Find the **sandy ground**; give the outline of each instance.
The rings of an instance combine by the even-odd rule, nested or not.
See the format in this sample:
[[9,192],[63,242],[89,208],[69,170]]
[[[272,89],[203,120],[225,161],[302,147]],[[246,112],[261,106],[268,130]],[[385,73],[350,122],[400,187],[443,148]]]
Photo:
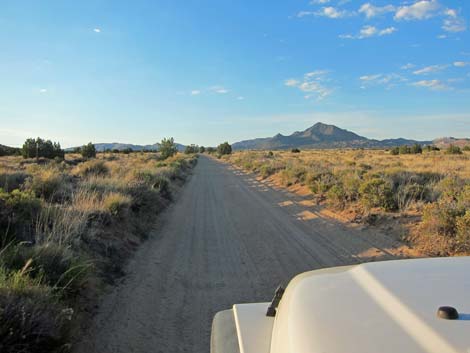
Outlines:
[[201,157],[193,175],[174,204],[162,214],[154,235],[142,246],[128,266],[123,282],[104,298],[94,322],[76,348],[76,353],[166,353],[177,352],[208,353],[212,317],[217,311],[230,308],[233,303],[268,301],[279,284],[286,283],[295,275],[301,272],[325,267],[396,258],[402,251],[404,245],[383,234],[351,228],[316,211],[302,196],[269,187],[252,176],[206,157]]

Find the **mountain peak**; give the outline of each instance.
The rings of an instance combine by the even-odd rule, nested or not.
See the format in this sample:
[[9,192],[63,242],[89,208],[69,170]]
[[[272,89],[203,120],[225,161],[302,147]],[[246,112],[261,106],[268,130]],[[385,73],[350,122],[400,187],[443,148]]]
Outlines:
[[[321,122],[317,122],[312,126],[303,131],[297,131],[292,134],[287,136],[278,134],[271,138],[262,138],[238,142],[233,144],[234,150],[247,149],[278,149],[301,148],[335,148],[382,147],[391,147],[400,145],[417,143],[418,141],[403,139],[391,139],[380,141],[372,140],[336,126],[327,124]],[[428,142],[423,141],[424,144]]]

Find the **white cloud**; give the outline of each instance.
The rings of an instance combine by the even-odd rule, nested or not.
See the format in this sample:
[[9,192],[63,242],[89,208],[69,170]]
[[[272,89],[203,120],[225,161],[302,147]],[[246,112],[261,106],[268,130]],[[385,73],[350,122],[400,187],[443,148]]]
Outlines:
[[355,35],[349,34],[344,34],[339,36],[340,38],[345,39],[363,39],[373,37],[389,35],[397,31],[398,30],[394,27],[390,27],[382,29],[378,29],[377,27],[368,25],[361,28],[361,29],[359,33]]
[[411,69],[415,67],[415,65],[411,63],[408,63],[402,66],[401,67],[402,70],[407,70]]
[[397,20],[421,20],[428,19],[436,15],[440,7],[440,6],[437,0],[422,0],[418,1],[411,5],[399,7],[395,14],[394,19]]
[[433,90],[445,90],[450,88],[450,87],[446,85],[446,84],[439,80],[422,80],[412,83],[413,87],[414,86],[427,88]]
[[413,74],[418,75],[424,75],[441,71],[448,67],[448,65],[431,65],[418,70],[413,71]]
[[343,18],[349,15],[350,15],[350,13],[344,10],[339,10],[335,8],[330,6],[331,7],[324,7],[320,10],[313,13],[317,16],[327,17],[329,18],[336,19]]
[[363,14],[368,18],[372,18],[386,13],[395,11],[395,7],[392,5],[386,5],[381,7],[379,6],[375,6],[369,3],[364,3],[360,8],[358,12]]
[[452,64],[456,67],[463,67],[470,66],[470,62],[457,61]]
[[360,80],[365,81],[372,81],[376,80],[382,76],[382,74],[377,74],[375,75],[365,75],[360,77]]
[[96,33],[101,33],[101,29],[99,28],[95,28],[92,30]]
[[407,81],[406,78],[398,74],[393,73],[385,74],[379,73],[381,74],[365,75],[358,77],[362,83],[361,88],[365,88],[369,86],[373,86],[382,85],[389,89],[399,84]]
[[324,82],[327,81],[326,74],[329,72],[325,70],[317,70],[305,74],[302,80],[294,79],[289,79],[284,82],[285,85],[289,87],[294,87],[305,93],[304,97],[305,99],[316,98],[317,102],[325,98],[330,95],[334,91],[330,88],[325,86]]
[[235,99],[239,100],[243,100],[246,99],[242,96],[239,96]]
[[45,88],[41,88],[39,91],[39,93],[46,93],[49,91]]
[[446,39],[447,37],[447,35],[443,34],[439,35],[436,37],[439,39]]
[[289,87],[295,87],[299,85],[301,83],[298,80],[294,79],[289,79],[285,81],[285,85]]
[[193,90],[189,93],[193,96],[195,96],[200,94],[202,92],[199,90]]
[[220,94],[226,94],[230,92],[231,91],[222,86],[213,86],[209,88],[209,91]]
[[325,4],[330,2],[330,0],[311,0],[310,4]]
[[461,32],[466,30],[467,26],[465,20],[461,17],[459,17],[456,10],[451,9],[447,9],[444,14],[448,16],[448,17],[444,19],[442,29],[448,32]]

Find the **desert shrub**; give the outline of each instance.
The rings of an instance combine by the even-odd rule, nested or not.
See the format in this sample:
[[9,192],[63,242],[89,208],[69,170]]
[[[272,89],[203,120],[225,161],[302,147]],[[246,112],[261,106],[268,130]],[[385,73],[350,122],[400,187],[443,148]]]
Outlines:
[[342,184],[338,183],[338,184],[333,185],[328,191],[326,195],[328,204],[333,207],[343,209],[348,201],[346,193]]
[[327,171],[322,172],[311,172],[306,175],[306,183],[309,187],[312,192],[316,194],[322,194],[328,191],[331,187],[337,183],[335,176],[331,172]]
[[9,241],[7,239],[20,241],[23,240],[31,240],[33,232],[33,227],[34,221],[37,217],[41,208],[41,202],[32,192],[28,191],[13,190],[11,193],[7,193],[0,189],[0,237],[2,237],[2,244]]
[[177,147],[174,141],[174,138],[165,138],[160,142],[159,149],[160,155],[162,160],[164,160],[175,155],[177,152]]
[[88,144],[83,146],[80,148],[80,152],[83,158],[89,159],[92,158],[96,158],[96,149],[93,143],[89,142]]
[[399,147],[395,147],[391,149],[390,152],[391,155],[399,155],[400,152]]
[[186,146],[184,152],[186,154],[194,154],[199,152],[200,150],[199,146],[192,144]]
[[457,176],[448,176],[440,181],[436,186],[436,190],[440,193],[441,197],[455,199],[458,197],[461,191],[464,187],[466,182],[461,178]]
[[29,176],[25,173],[21,172],[14,172],[10,173],[1,173],[0,176],[0,188],[8,192],[10,192],[15,189],[20,189],[28,177]]
[[65,176],[56,170],[51,169],[47,169],[40,172],[29,177],[25,183],[24,188],[33,192],[37,197],[41,197],[49,201],[62,199],[65,196],[66,192],[65,186],[66,182]]
[[91,175],[97,176],[95,175],[103,176],[108,174],[109,173],[109,169],[104,161],[96,160],[90,160],[92,161],[87,161],[80,164],[75,168],[74,173],[83,177],[87,177]]
[[399,154],[410,154],[410,147],[406,145],[401,145],[403,146],[399,146]]
[[170,198],[171,196],[170,183],[167,177],[166,177],[162,175],[157,175],[154,181],[153,188],[157,190],[161,196],[165,197],[166,198]]
[[104,196],[103,201],[104,208],[114,216],[124,216],[127,212],[133,200],[128,196],[116,192],[112,192]]
[[413,144],[415,145],[411,146],[410,151],[411,154],[421,154],[423,152],[422,147],[420,144]]
[[457,155],[462,154],[462,150],[457,146],[451,144],[446,150],[445,153],[448,154],[453,154]]
[[74,310],[64,308],[57,301],[49,288],[41,283],[39,279],[30,279],[27,268],[14,272],[9,272],[0,266],[0,352],[5,353],[39,353],[56,351],[65,344],[64,338]]
[[229,155],[232,153],[232,149],[231,145],[228,142],[224,142],[217,147],[217,151],[219,155]]
[[267,163],[261,166],[259,170],[259,173],[262,178],[267,178],[272,175],[277,171],[275,169],[271,164]]
[[457,203],[449,199],[442,199],[437,202],[428,204],[424,206],[421,227],[427,234],[435,234],[447,237],[454,237],[456,230],[456,223],[457,217],[462,215],[462,210],[459,210]]
[[470,151],[470,145],[466,145],[461,149],[464,151]]
[[368,209],[376,207],[382,208],[386,210],[392,210],[396,209],[396,205],[394,201],[393,196],[392,188],[389,182],[381,178],[373,178],[363,182],[360,186],[359,192],[361,199],[361,203]]
[[296,148],[292,148],[294,149],[291,149],[291,153],[300,153],[301,152],[300,149]]

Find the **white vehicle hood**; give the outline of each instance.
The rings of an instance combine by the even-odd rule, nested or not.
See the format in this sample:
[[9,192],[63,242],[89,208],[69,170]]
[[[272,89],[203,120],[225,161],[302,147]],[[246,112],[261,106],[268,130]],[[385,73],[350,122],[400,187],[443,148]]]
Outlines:
[[[298,276],[291,281],[279,306],[273,329],[271,345],[271,353],[439,353],[470,353],[470,257],[456,258],[408,260],[391,261],[308,272]],[[460,316],[459,320],[445,320],[437,317],[437,311],[440,306],[454,306],[459,312]]]

